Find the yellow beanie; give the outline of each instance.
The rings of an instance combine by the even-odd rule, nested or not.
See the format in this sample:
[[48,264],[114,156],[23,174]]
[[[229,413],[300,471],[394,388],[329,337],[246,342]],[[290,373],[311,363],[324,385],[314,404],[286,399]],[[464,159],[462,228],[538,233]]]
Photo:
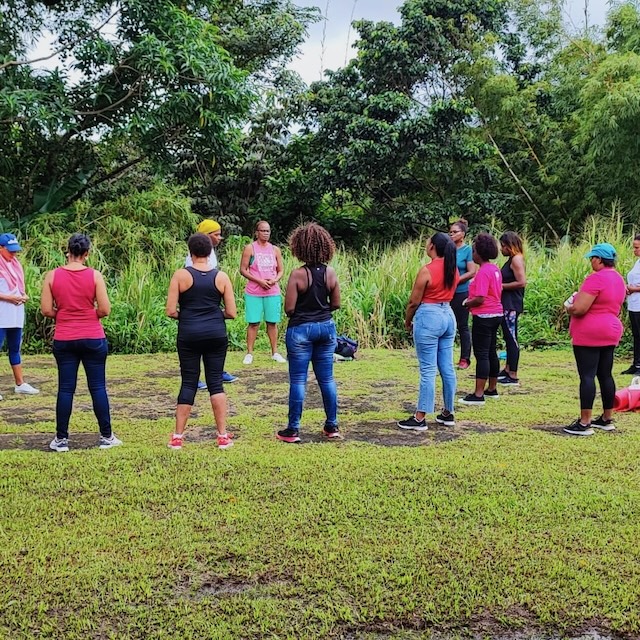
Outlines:
[[197,232],[207,234],[215,232],[220,230],[221,228],[220,224],[216,221],[209,219],[204,219],[197,227]]

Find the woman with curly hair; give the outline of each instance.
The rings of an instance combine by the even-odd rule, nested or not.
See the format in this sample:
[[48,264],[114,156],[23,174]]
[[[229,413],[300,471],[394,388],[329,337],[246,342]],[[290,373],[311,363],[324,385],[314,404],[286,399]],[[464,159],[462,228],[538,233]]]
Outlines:
[[520,352],[518,340],[518,319],[524,308],[524,296],[526,281],[523,245],[522,240],[518,234],[512,231],[506,231],[499,239],[501,254],[509,258],[501,268],[502,280],[502,294],[501,299],[503,310],[502,329],[506,346],[506,364],[504,370],[498,375],[498,383],[503,384],[519,385],[518,371]]
[[467,405],[482,406],[485,402],[485,397],[498,398],[497,381],[499,370],[499,361],[496,350],[497,332],[503,317],[503,308],[501,303],[502,285],[502,277],[500,269],[490,262],[498,257],[498,245],[495,238],[487,233],[480,233],[475,239],[473,245],[473,259],[479,268],[469,288],[469,296],[464,303],[471,311],[473,317],[472,328],[472,343],[476,361],[476,374],[475,391],[465,396],[460,402]]
[[337,389],[333,374],[333,356],[336,348],[337,334],[332,312],[340,307],[340,290],[335,270],[327,265],[335,253],[335,244],[329,233],[318,224],[309,223],[295,229],[289,239],[291,253],[304,264],[292,272],[289,278],[285,295],[285,312],[289,318],[286,339],[290,382],[288,424],[287,428],[277,432],[277,438],[288,443],[300,442],[299,431],[305,396],[309,362],[311,362],[321,392],[326,418],[323,433],[329,439],[340,438],[337,419]]

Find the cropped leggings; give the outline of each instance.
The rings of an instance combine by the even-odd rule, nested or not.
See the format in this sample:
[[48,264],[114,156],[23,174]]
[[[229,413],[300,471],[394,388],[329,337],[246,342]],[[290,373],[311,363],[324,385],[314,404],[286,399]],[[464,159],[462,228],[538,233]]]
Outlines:
[[228,347],[228,337],[226,336],[201,339],[191,339],[187,337],[178,337],[177,346],[182,382],[177,403],[190,405],[194,404],[200,372],[200,361],[204,364],[205,379],[210,396],[223,393],[222,375]]
[[580,380],[580,406],[582,410],[589,410],[593,408],[596,391],[595,378],[599,382],[604,410],[613,409],[616,389],[612,373],[615,346],[596,347],[578,346],[574,345],[573,349]]

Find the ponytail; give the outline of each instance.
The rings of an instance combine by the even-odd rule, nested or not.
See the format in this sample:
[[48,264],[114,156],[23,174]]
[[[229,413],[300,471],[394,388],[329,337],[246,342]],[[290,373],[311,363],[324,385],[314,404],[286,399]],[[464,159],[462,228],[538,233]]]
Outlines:
[[430,240],[436,251],[436,255],[444,259],[444,284],[447,289],[451,289],[454,285],[457,268],[457,253],[456,246],[447,234],[439,232],[433,235]]

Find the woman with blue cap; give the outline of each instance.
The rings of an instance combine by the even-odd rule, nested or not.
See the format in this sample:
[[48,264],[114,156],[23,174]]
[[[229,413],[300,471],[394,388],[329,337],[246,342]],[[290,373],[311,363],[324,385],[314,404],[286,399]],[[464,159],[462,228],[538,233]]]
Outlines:
[[[586,277],[579,291],[564,304],[571,317],[569,329],[580,380],[580,417],[563,429],[567,434],[584,436],[593,435],[593,427],[606,431],[614,431],[613,410],[616,387],[612,374],[614,351],[622,336],[623,328],[619,316],[626,294],[626,286],[622,276],[614,269],[617,255],[614,247],[607,242],[595,245],[586,256],[590,261],[593,272]],[[599,381],[604,413],[592,421],[592,410],[596,392],[595,378]]]
[[40,391],[24,381],[21,362],[21,347],[23,330],[25,318],[25,304],[28,299],[25,288],[25,281],[23,269],[16,256],[22,249],[15,235],[8,233],[0,234],[0,349],[6,340],[10,364],[13,372],[15,383],[14,392],[20,394],[35,395]]

